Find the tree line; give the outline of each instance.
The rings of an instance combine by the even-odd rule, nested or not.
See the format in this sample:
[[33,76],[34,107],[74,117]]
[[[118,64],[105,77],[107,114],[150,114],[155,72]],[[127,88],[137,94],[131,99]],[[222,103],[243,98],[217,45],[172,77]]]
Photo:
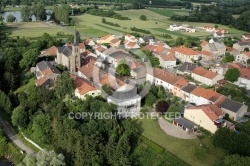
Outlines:
[[[247,20],[249,20],[250,16],[250,12],[248,10],[250,6],[250,2],[246,1],[235,1],[227,1],[227,4],[232,4],[224,6],[226,2],[221,2],[216,5],[205,5],[197,6],[194,10],[190,12],[188,16],[174,15],[172,15],[170,19],[174,21],[180,21],[201,22],[206,22],[220,24],[226,25],[230,25],[238,29],[250,32],[249,23]],[[235,19],[232,14],[240,14],[239,18]]]

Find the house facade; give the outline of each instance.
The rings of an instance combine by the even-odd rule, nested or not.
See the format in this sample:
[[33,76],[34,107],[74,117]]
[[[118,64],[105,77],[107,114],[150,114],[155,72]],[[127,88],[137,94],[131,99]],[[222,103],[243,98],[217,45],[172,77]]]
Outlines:
[[195,107],[186,108],[184,114],[184,118],[185,118],[193,122],[197,125],[204,128],[212,133],[215,133],[216,130],[224,124],[223,118],[223,114],[221,109],[216,105],[209,104],[207,105],[202,105]]

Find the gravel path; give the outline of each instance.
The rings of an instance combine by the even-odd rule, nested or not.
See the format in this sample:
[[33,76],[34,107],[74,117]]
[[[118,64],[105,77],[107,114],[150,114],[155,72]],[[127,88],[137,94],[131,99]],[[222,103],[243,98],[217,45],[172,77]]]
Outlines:
[[13,142],[14,143],[21,149],[27,153],[30,154],[34,153],[31,149],[24,144],[15,134],[15,133],[12,132],[7,124],[0,118],[0,122],[1,126],[3,129],[3,130],[6,134]]
[[167,134],[174,137],[182,139],[195,139],[196,137],[194,133],[189,133],[174,125],[165,120],[166,119],[161,118],[159,120],[158,118],[159,125],[162,130]]

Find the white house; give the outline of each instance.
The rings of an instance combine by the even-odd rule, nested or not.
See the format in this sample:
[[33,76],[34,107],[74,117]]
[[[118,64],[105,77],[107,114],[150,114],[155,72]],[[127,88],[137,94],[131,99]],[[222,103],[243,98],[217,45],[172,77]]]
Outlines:
[[240,76],[236,82],[234,82],[234,84],[240,86],[240,87],[244,87],[248,90],[250,90],[250,69],[246,68],[241,68],[239,69],[240,73]]
[[175,57],[181,61],[182,62],[188,62],[192,63],[194,61],[198,60],[200,56],[200,53],[196,51],[193,50],[193,49],[185,47],[186,46],[181,46],[177,48],[173,48],[169,51],[174,52],[175,52]]
[[198,81],[206,85],[212,86],[213,85],[217,84],[217,81],[220,80],[224,79],[224,76],[205,69],[201,67],[197,67],[192,71],[191,76],[191,77],[197,81]]
[[137,94],[137,88],[133,87],[129,85],[125,85],[127,86],[124,88],[119,89],[110,96],[107,97],[107,99],[108,103],[112,103],[116,105],[117,105],[117,112],[120,116],[125,118],[128,117],[134,117],[139,115],[141,107],[141,96]]
[[93,83],[79,77],[75,76],[74,77],[74,82],[75,88],[75,92],[74,92],[76,97],[83,100],[87,98],[86,97],[87,95],[95,97],[100,95],[101,94],[101,90],[97,89],[93,86]]
[[158,57],[160,62],[160,66],[162,66],[164,68],[172,68],[176,67],[176,59],[174,55],[174,53],[170,53],[160,56],[156,56]]
[[243,64],[247,64],[247,60],[250,59],[250,52],[244,52],[235,56],[235,61]]

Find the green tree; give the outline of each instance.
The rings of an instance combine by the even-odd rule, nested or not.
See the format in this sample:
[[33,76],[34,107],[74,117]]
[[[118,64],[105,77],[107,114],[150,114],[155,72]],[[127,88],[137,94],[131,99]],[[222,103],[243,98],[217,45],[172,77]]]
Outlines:
[[147,19],[148,18],[144,15],[141,15],[139,19],[143,21],[146,21]]
[[155,97],[153,93],[151,92],[149,92],[146,97],[146,100],[145,101],[147,106],[152,106],[153,105],[155,101]]
[[244,157],[237,154],[232,155],[226,156],[221,165],[222,166],[244,166],[249,165],[250,161],[250,157]]
[[64,155],[62,154],[56,154],[53,150],[49,151],[45,150],[41,150],[36,154],[27,154],[21,163],[18,164],[18,166],[24,166],[39,165],[56,166],[64,166],[66,165],[64,159],[65,161]]
[[41,113],[37,115],[36,115],[33,120],[32,123],[32,132],[31,137],[38,141],[38,142],[43,143],[49,144],[51,140],[51,136],[50,138],[51,132],[51,121],[49,116],[50,115]]
[[16,21],[16,17],[15,19],[14,15],[10,14],[8,16],[7,14],[6,21],[9,22],[15,22]]
[[23,58],[20,62],[20,67],[23,68],[27,68],[33,66],[35,66],[38,59],[39,52],[38,49],[34,48],[32,49],[30,49],[23,54]]
[[240,75],[240,71],[236,68],[231,68],[233,69],[228,69],[225,75],[225,79],[231,82],[233,82],[237,81]]
[[129,65],[126,65],[128,64],[121,62],[123,63],[121,63],[117,66],[116,71],[119,75],[124,76],[129,76],[130,74],[130,69]]
[[102,18],[102,23],[105,23],[106,21],[106,19],[104,18]]
[[222,61],[225,63],[229,62],[233,62],[235,60],[234,55],[230,54],[231,53],[226,53],[225,56]]
[[21,17],[22,21],[27,22],[29,21],[32,15],[31,10],[30,8],[25,6],[26,7],[22,7],[20,11],[21,13]]
[[23,109],[25,108],[21,106],[19,106],[15,108],[13,112],[11,117],[12,121],[12,123],[15,127],[16,126],[23,128],[26,128],[28,124],[29,120],[28,122],[28,114],[27,110]]
[[2,110],[6,112],[7,113],[11,113],[12,109],[12,104],[9,98],[5,93],[0,90],[0,108],[1,112]]
[[214,28],[216,28],[217,30],[218,26],[217,23],[216,25],[215,23]]
[[244,49],[245,52],[249,52],[249,48],[248,47]]
[[70,77],[68,72],[63,72],[61,76],[57,78],[56,83],[56,85],[54,89],[55,91],[56,96],[59,98],[63,98],[67,95],[72,95],[74,88],[73,81]]
[[36,4],[32,7],[32,10],[34,14],[35,15],[37,20],[42,21],[46,19],[46,17],[45,6],[41,3],[40,2]]

